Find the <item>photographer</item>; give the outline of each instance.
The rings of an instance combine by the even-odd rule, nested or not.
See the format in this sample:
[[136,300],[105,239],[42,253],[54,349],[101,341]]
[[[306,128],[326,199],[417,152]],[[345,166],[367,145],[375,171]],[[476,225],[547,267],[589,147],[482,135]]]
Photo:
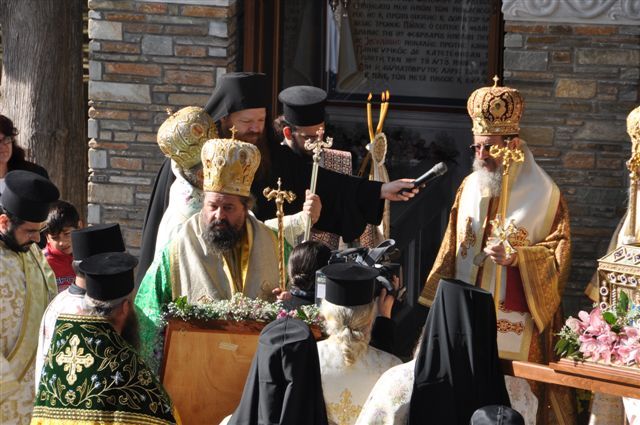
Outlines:
[[[303,305],[309,305],[315,303],[315,287],[316,271],[330,263],[336,261],[336,256],[345,255],[339,252],[332,258],[330,249],[322,242],[312,240],[300,243],[291,252],[288,263],[288,271],[290,286],[289,291],[282,293],[283,307],[287,310],[296,309]],[[396,271],[389,280],[394,290],[389,290],[377,283],[376,299],[377,315],[372,326],[370,345],[386,352],[393,353],[395,338],[395,323],[391,318],[392,310],[396,299],[396,295],[402,286]]]

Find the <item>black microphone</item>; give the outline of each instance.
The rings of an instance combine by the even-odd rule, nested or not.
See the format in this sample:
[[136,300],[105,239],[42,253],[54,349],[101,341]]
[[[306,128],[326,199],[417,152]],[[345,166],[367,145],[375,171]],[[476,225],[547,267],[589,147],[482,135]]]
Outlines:
[[[448,170],[447,166],[444,162],[440,162],[434,166],[429,170],[419,177],[413,182],[414,188],[418,187],[430,182],[439,177],[445,174]],[[408,189],[402,189],[401,193],[410,191]]]

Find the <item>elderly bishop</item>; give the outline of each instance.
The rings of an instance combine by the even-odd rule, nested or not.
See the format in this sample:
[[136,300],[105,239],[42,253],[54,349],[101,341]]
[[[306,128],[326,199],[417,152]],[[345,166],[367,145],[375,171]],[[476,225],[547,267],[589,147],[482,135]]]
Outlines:
[[[450,214],[449,223],[437,257],[419,300],[423,305],[430,306],[435,296],[438,283],[442,278],[455,278],[492,292],[497,301],[498,348],[501,358],[545,363],[553,347],[551,337],[561,324],[561,299],[568,274],[570,259],[569,216],[567,206],[557,186],[535,161],[524,140],[518,138],[520,122],[525,102],[517,90],[507,87],[500,87],[496,84],[475,90],[468,100],[467,108],[473,124],[474,171],[462,182]],[[542,407],[545,400],[556,407],[562,402],[559,390],[547,395],[540,384],[530,383],[538,399],[538,405],[531,396],[521,401],[525,406],[517,410],[530,410],[535,419],[537,406]],[[509,191],[503,194],[503,161],[490,155],[491,147],[493,152],[505,147],[523,152],[523,162],[511,162],[507,176]],[[523,391],[529,394],[527,381],[508,381],[507,386],[512,396],[516,386],[525,387]],[[507,200],[505,216],[497,219],[500,196]],[[558,423],[571,422],[568,411]],[[512,399],[512,405],[517,406],[519,401]],[[500,280],[496,285],[496,274]]]

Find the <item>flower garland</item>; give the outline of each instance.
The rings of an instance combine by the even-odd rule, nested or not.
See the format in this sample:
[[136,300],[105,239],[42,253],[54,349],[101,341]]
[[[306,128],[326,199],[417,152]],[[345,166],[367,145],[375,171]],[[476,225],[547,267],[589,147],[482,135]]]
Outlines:
[[309,325],[322,327],[324,322],[320,316],[318,308],[314,305],[304,305],[294,310],[288,311],[284,308],[281,301],[271,302],[247,297],[240,293],[235,293],[230,300],[215,300],[201,304],[188,304],[186,297],[180,297],[168,304],[167,309],[162,315],[164,324],[171,318],[177,318],[185,321],[196,320],[256,321],[261,322],[270,322],[286,316],[300,319]]
[[626,293],[620,292],[619,299],[617,305],[604,310],[598,307],[589,312],[580,311],[577,318],[569,317],[558,335],[560,339],[555,346],[556,354],[577,360],[602,361],[607,364],[622,366],[629,366],[640,367],[640,305],[630,305],[630,301]]

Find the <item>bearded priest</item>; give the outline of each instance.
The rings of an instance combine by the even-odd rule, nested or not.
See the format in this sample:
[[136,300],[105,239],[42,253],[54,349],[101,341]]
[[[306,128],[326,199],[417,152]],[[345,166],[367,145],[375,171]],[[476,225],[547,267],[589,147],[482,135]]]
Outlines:
[[[470,147],[475,154],[474,171],[462,182],[451,210],[449,222],[437,257],[419,299],[420,303],[429,307],[434,299],[438,283],[443,278],[458,279],[489,291],[499,300],[497,313],[498,345],[500,358],[546,363],[551,359],[553,347],[552,336],[562,325],[561,301],[570,265],[570,237],[568,208],[557,186],[535,161],[525,141],[518,137],[525,100],[516,89],[498,86],[496,76],[493,87],[483,87],[473,92],[467,102],[467,109],[472,121],[473,143]],[[545,387],[541,384],[508,377],[507,386],[513,407],[527,416],[523,410],[541,414],[544,406],[551,405],[560,424],[573,423],[575,418],[565,389]],[[521,162],[511,162],[508,175],[508,193],[503,193],[503,161],[489,153],[492,147],[495,156],[497,148],[508,147],[513,154],[516,149],[521,151]],[[505,218],[495,221],[501,196],[507,200]],[[500,285],[496,285],[496,270],[502,266]],[[514,399],[516,393],[521,395],[521,400]],[[500,287],[500,293],[496,293],[495,286]],[[531,389],[538,399],[531,397]]]
[[153,353],[160,346],[158,336],[162,308],[177,297],[186,296],[189,303],[197,303],[220,299],[230,299],[236,292],[252,298],[275,300],[273,290],[279,286],[277,237],[271,229],[255,218],[250,211],[253,200],[250,189],[256,171],[260,162],[260,152],[256,146],[232,138],[209,140],[202,149],[204,199],[201,211],[191,217],[155,259],[142,281],[135,302],[139,312],[141,336],[141,353],[155,368],[159,367]]

